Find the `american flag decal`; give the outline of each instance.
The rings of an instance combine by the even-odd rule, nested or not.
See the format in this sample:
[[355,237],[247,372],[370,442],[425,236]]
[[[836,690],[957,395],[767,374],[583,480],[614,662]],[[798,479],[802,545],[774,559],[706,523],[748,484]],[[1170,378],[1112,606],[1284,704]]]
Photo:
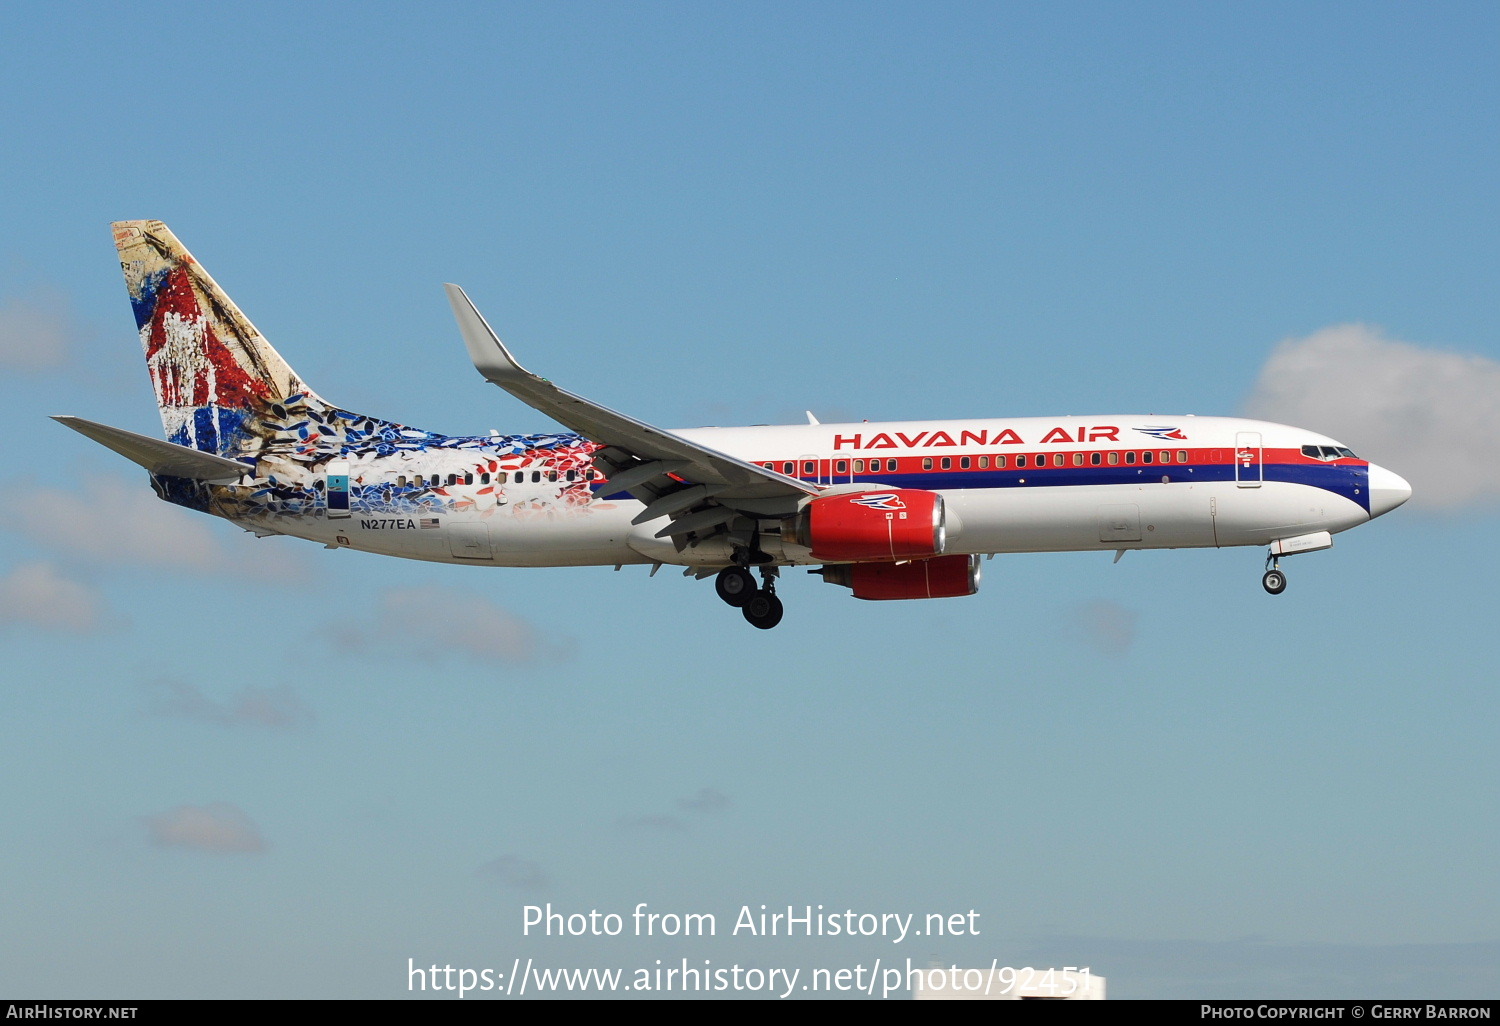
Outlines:
[[421,518],[419,524],[421,529],[435,529],[440,526],[440,522],[439,518]]

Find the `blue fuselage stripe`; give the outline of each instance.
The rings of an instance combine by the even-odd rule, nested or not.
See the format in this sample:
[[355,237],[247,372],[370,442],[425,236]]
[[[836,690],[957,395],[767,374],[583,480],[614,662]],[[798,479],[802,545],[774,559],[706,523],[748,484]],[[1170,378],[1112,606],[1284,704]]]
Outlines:
[[[1182,464],[1006,469],[862,474],[853,477],[856,483],[872,488],[907,488],[933,490],[992,489],[1102,485],[1136,485],[1162,482],[1165,477],[1168,484],[1226,482],[1236,481],[1235,464],[1188,465]],[[1369,511],[1368,475],[1366,466],[1264,463],[1261,469],[1262,481],[1303,485],[1329,491]],[[632,496],[619,492],[600,496],[606,500],[628,501]],[[839,474],[834,480],[841,484],[849,478]],[[814,482],[819,479],[809,475],[803,479]]]

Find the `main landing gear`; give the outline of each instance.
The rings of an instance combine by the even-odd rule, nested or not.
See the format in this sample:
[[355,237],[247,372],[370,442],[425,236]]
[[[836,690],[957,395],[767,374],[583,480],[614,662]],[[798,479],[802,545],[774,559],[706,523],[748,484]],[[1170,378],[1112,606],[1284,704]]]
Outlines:
[[1267,568],[1262,580],[1263,587],[1270,595],[1278,595],[1285,591],[1287,584],[1286,574],[1279,568],[1279,558],[1273,554],[1267,554]]
[[726,603],[735,607],[743,607],[756,590],[755,582],[752,574],[746,567],[734,566],[721,571],[717,576],[715,586],[717,595]]
[[745,566],[733,566],[721,571],[716,579],[716,591],[720,598],[728,604],[741,609],[743,616],[752,625],[763,630],[773,628],[781,621],[784,611],[783,605],[775,593],[774,581],[778,572],[776,567],[763,565],[759,568],[763,579],[762,587],[757,588],[751,571]]

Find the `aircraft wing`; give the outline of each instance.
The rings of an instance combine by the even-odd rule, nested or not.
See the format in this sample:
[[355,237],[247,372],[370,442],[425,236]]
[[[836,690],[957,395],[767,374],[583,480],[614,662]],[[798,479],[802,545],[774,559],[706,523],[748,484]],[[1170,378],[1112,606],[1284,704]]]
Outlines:
[[627,492],[647,504],[636,524],[666,516],[674,519],[658,536],[681,536],[691,533],[707,533],[733,520],[736,514],[777,518],[794,513],[805,497],[819,494],[818,487],[729,455],[600,405],[565,390],[520,366],[460,287],[448,283],[445,288],[475,368],[488,380],[567,427],[604,447],[595,456],[595,462],[610,480],[606,493]]

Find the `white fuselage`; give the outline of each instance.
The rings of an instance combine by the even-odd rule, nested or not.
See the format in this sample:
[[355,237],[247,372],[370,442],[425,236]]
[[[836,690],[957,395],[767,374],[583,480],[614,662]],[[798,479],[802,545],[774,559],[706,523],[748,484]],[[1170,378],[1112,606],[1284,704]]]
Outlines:
[[[941,493],[947,510],[947,554],[1267,545],[1281,539],[1344,531],[1385,511],[1371,504],[1371,479],[1381,472],[1356,458],[1305,454],[1339,443],[1303,429],[1233,418],[1118,416],[702,428],[674,432],[704,446],[818,485],[828,492],[916,487]],[[728,543],[711,539],[682,547],[656,535],[667,518],[632,524],[644,506],[591,475],[590,443],[553,450],[491,452],[476,438],[463,447],[427,447],[415,453],[354,452],[326,472],[346,471],[350,497],[347,513],[324,502],[303,503],[295,512],[259,505],[250,497],[273,479],[281,486],[307,486],[297,475],[311,473],[294,459],[261,453],[253,479],[217,493],[245,500],[218,511],[254,531],[298,536],[331,545],[423,560],[503,566],[541,566],[661,563],[708,567],[730,563]],[[819,564],[804,547],[781,541],[768,521],[764,550],[781,564]],[[409,496],[415,480],[426,490]],[[320,480],[317,494],[331,494]]]

